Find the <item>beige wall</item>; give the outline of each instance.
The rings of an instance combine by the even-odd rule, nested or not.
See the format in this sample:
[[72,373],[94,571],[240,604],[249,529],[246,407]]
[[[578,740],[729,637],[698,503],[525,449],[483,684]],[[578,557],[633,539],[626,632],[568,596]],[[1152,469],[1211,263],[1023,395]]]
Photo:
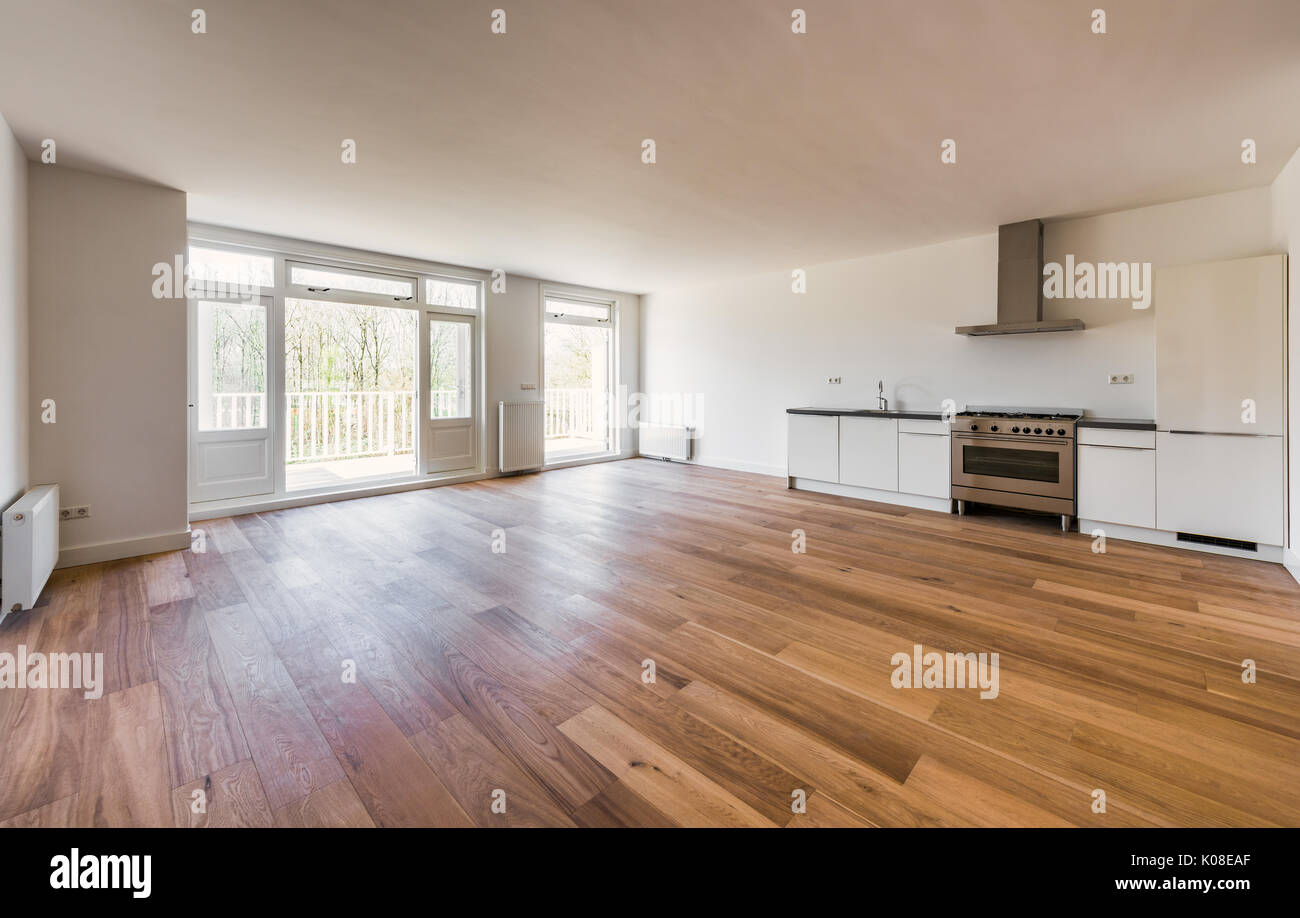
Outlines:
[[[91,505],[92,518],[62,524],[62,564],[186,544],[186,301],[152,298],[152,266],[186,251],[186,196],[179,191],[36,163],[29,163],[31,481],[60,484],[63,505]],[[56,424],[42,424],[38,404],[45,398],[56,400]],[[118,543],[102,551],[92,546]]]
[[0,116],[0,510],[10,505],[28,486],[29,427],[28,422],[28,300],[27,277],[27,162],[4,119]]
[[[970,338],[954,335],[954,326],[994,322],[996,310],[997,235],[991,234],[910,250],[823,265],[791,265],[773,273],[646,295],[642,307],[642,382],[647,393],[701,393],[704,401],[696,453],[702,462],[784,476],[787,406],[874,407],[876,381],[883,378],[891,406],[936,410],[947,397],[961,404],[1002,404],[1080,407],[1092,414],[1151,418],[1154,410],[1154,313],[1120,300],[1048,300],[1045,317],[1082,317],[1088,328],[1079,333]],[[1270,191],[1267,187],[1086,218],[1047,223],[1044,259],[1057,262],[1072,252],[1078,261],[1148,261],[1157,265],[1254,255],[1278,250],[1270,233]],[[791,293],[791,269],[807,270],[807,294]],[[1133,385],[1108,385],[1110,373],[1135,373]],[[843,377],[842,385],[827,385],[832,376]]]

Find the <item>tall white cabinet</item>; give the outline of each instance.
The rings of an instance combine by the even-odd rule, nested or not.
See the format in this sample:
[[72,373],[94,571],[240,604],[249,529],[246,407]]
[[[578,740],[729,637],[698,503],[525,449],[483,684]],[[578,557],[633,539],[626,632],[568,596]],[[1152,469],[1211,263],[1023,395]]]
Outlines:
[[1168,267],[1156,271],[1154,290],[1156,313],[1156,526],[1162,530],[1233,539],[1276,546],[1283,544],[1285,519],[1286,350],[1286,255],[1269,256]]

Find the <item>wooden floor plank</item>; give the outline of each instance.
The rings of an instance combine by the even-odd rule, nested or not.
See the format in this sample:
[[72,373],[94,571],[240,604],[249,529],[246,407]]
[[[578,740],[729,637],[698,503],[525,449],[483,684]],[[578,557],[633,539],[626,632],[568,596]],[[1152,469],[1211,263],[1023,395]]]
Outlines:
[[226,767],[174,789],[171,796],[174,823],[176,827],[199,828],[231,828],[252,827],[263,828],[273,825],[273,816],[255,766],[250,759]]
[[247,604],[203,613],[245,739],[271,806],[276,809],[344,776],[339,765],[297,689]]
[[150,611],[150,634],[157,667],[166,743],[173,786],[187,784],[249,757],[249,751],[230,691],[211,642],[203,616],[193,598],[154,607]]
[[165,827],[171,825],[170,776],[168,769],[159,690],[156,682],[148,682],[119,691],[88,703],[86,733],[83,744],[76,819],[79,825],[96,827],[117,826]]
[[552,801],[546,791],[489,742],[463,715],[456,714],[434,726],[411,737],[411,742],[446,785],[475,825],[482,827],[543,827],[574,826],[574,821]]

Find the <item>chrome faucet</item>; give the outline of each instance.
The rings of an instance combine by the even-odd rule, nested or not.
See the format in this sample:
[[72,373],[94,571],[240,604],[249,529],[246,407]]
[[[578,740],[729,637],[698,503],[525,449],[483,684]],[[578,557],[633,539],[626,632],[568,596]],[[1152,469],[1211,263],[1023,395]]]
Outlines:
[[888,399],[883,394],[883,379],[878,382],[878,395],[877,397],[879,404],[878,406],[879,410],[888,410]]

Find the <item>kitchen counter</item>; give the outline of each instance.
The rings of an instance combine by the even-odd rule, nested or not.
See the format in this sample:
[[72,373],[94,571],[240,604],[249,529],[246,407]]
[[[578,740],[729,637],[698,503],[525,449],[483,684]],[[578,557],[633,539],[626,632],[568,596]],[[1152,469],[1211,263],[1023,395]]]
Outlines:
[[888,410],[874,409],[842,409],[828,408],[803,407],[786,409],[788,414],[831,416],[872,417],[877,417],[907,419],[942,420],[944,415],[939,411],[927,411],[904,409],[892,409]]
[[1093,428],[1127,430],[1152,431],[1156,430],[1156,425],[1154,421],[1149,419],[1135,419],[1100,417],[1085,417],[1076,422],[1076,428]]

